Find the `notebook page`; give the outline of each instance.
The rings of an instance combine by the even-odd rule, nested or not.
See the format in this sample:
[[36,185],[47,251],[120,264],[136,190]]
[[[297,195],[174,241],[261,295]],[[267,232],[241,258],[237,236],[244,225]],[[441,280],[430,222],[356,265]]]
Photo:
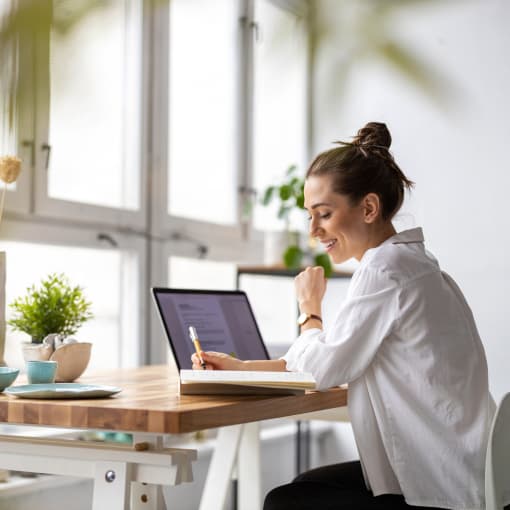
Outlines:
[[315,384],[315,380],[310,373],[296,372],[256,371],[240,371],[218,370],[180,370],[181,382],[205,382],[228,383],[234,382],[247,384],[251,383],[302,384],[306,385]]

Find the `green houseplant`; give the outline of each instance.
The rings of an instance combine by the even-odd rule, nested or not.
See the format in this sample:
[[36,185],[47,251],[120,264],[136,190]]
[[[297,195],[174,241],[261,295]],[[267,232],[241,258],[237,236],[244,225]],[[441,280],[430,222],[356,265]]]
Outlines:
[[304,201],[304,178],[298,174],[298,170],[296,165],[291,165],[286,171],[282,180],[279,184],[268,186],[262,193],[261,204],[266,207],[274,201],[278,201],[278,210],[277,217],[285,222],[285,230],[287,233],[288,244],[281,256],[285,266],[290,269],[297,269],[301,267],[307,258],[310,259],[310,264],[317,265],[324,267],[326,277],[330,276],[333,270],[331,262],[328,255],[324,253],[314,253],[314,247],[309,245],[307,249],[303,249],[299,244],[299,232],[292,232],[290,225],[290,216],[294,211],[305,212]]
[[90,310],[92,304],[86,300],[81,287],[71,285],[68,278],[63,274],[51,274],[42,280],[39,287],[33,285],[27,289],[26,295],[18,297],[9,305],[14,314],[8,323],[14,330],[21,331],[29,335],[32,343],[41,343],[48,334],[57,334],[64,338],[74,335],[82,325],[93,316]]

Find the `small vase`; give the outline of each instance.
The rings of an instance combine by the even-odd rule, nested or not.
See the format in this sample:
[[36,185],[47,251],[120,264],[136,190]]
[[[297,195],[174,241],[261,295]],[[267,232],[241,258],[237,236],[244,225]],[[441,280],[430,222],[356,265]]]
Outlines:
[[279,265],[283,264],[283,254],[286,248],[288,240],[287,239],[287,231],[269,231],[264,234],[264,264],[268,266]]
[[289,231],[285,230],[283,231],[269,231],[264,234],[264,264],[269,266],[280,265],[284,264],[284,254],[289,246],[300,246],[300,233],[296,231]]
[[5,294],[6,272],[6,253],[0,250],[0,366],[5,366],[4,356],[5,344],[6,322],[5,311],[6,313],[6,298]]

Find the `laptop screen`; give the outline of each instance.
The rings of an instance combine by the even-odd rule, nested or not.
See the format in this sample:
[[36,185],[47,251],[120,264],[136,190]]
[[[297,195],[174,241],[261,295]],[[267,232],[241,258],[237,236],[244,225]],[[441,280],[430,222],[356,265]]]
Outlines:
[[216,351],[234,355],[240,359],[269,359],[268,353],[263,341],[246,294],[241,291],[213,291],[161,288],[153,288],[152,292],[178,369],[188,369],[192,368],[191,355],[195,352],[194,345],[189,336],[189,326],[195,327],[203,351]]

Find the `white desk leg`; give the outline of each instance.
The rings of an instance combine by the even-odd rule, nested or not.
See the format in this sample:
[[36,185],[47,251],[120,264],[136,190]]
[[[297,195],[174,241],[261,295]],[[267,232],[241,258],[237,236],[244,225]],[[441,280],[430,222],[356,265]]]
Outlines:
[[131,483],[131,510],[163,510],[166,508],[164,500],[161,486],[136,482]]
[[92,510],[129,510],[129,506],[130,498],[129,498],[131,482],[130,469],[130,464],[125,462],[96,462],[95,467],[95,474],[93,496]]
[[259,510],[262,508],[261,495],[261,475],[260,452],[260,425],[257,421],[253,423],[245,424],[240,443],[237,466],[238,480],[238,510]]
[[202,510],[222,510],[225,504],[226,498],[230,485],[232,471],[237,457],[241,435],[245,425],[233,425],[235,426],[224,427],[219,429],[215,447],[209,467],[199,509]]
[[[131,485],[131,510],[164,510],[167,508],[164,497],[162,487],[159,485],[154,485],[137,482],[133,482]],[[157,450],[163,448],[163,437],[161,436],[148,434],[133,434],[133,444],[140,443],[148,443],[149,448]]]

